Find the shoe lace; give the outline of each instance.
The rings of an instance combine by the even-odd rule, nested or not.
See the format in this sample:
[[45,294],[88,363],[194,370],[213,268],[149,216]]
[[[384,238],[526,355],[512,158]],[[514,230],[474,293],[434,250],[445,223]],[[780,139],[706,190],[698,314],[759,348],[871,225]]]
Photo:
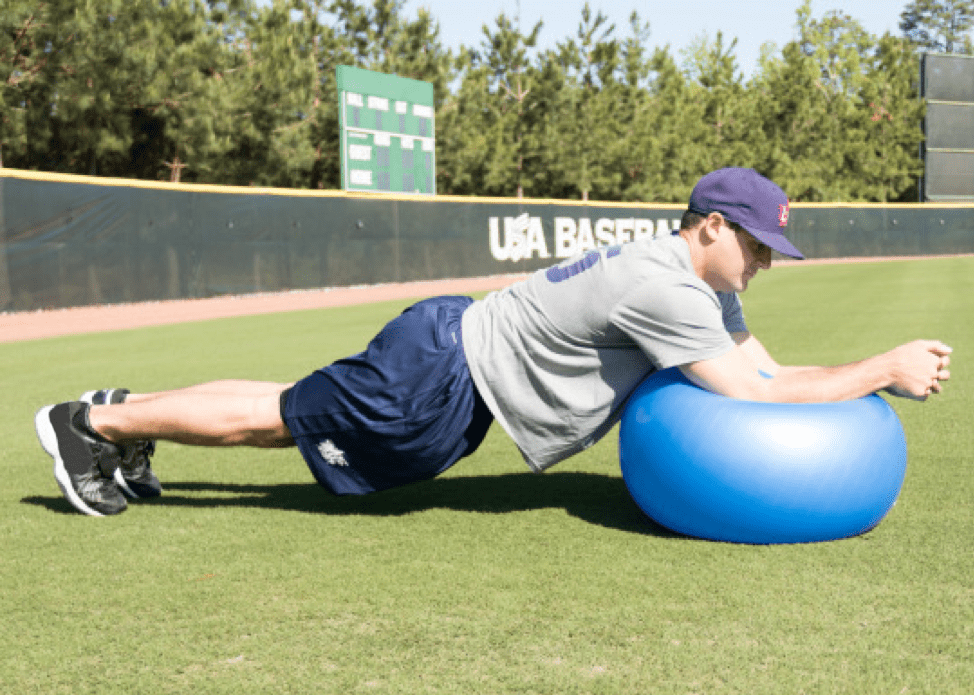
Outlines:
[[140,440],[126,447],[123,453],[122,462],[122,467],[127,476],[132,477],[137,477],[143,474],[150,466],[150,457],[154,454],[155,448],[155,440]]

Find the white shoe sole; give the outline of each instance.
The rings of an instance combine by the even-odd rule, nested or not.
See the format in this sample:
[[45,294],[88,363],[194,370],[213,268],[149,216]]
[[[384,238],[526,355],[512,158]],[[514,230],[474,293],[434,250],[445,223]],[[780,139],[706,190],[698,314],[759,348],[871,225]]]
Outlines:
[[46,406],[39,410],[35,416],[35,429],[39,440],[43,448],[54,460],[54,476],[65,498],[79,511],[90,516],[102,517],[104,515],[88,506],[80,497],[74,489],[68,472],[60,455],[56,434],[50,420],[49,414],[54,406]]

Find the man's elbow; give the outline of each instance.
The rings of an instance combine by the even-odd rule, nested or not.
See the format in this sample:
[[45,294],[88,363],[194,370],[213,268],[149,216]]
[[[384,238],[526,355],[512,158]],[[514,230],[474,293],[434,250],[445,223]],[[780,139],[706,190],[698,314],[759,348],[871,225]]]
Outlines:
[[756,373],[752,375],[737,375],[730,377],[717,373],[708,373],[708,370],[696,368],[699,363],[679,367],[690,381],[700,387],[719,395],[738,400],[765,402],[777,402],[781,400],[778,390],[774,388],[773,378],[768,375],[763,375]]
[[780,392],[773,387],[765,378],[759,378],[761,379],[749,380],[737,383],[720,395],[739,400],[759,402],[786,402],[781,396]]

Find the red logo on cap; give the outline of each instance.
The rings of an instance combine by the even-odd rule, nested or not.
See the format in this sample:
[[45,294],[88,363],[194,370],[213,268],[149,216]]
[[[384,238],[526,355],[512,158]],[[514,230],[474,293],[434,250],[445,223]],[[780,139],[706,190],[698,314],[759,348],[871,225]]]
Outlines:
[[779,226],[783,227],[787,226],[789,217],[790,207],[789,203],[779,205]]

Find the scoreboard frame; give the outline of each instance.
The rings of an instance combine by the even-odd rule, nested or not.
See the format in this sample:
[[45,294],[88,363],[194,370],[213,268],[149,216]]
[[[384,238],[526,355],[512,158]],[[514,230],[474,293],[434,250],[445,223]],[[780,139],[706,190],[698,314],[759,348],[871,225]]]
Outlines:
[[339,108],[342,189],[348,191],[371,191],[431,195],[436,194],[435,163],[435,106],[433,84],[343,65],[336,68]]

